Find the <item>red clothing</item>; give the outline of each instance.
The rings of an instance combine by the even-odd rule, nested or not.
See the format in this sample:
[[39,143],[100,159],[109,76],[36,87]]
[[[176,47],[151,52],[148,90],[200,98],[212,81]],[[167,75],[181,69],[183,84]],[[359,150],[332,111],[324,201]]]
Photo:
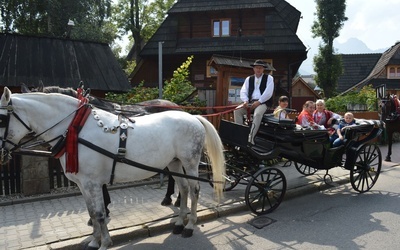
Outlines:
[[304,110],[299,114],[298,118],[297,123],[298,124],[302,126],[312,126],[311,124],[315,123],[314,122],[313,117],[308,111]]

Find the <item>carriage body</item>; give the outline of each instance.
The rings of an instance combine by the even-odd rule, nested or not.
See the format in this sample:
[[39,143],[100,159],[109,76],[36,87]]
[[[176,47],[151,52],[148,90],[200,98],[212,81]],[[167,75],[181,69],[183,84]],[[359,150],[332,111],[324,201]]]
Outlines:
[[292,161],[317,169],[328,169],[339,166],[343,167],[350,170],[355,163],[357,153],[363,145],[372,141],[382,133],[381,123],[378,121],[362,120],[358,119],[355,126],[346,127],[345,144],[338,147],[331,147],[328,130],[321,130],[299,129],[292,119],[279,119],[274,117],[270,114],[265,114],[258,133],[255,139],[256,145],[251,148],[247,147],[247,139],[249,132],[249,126],[241,125],[225,120],[221,120],[219,132],[222,141],[227,145],[238,147],[247,150],[250,154],[259,159],[266,160],[272,159],[278,157],[283,157]]

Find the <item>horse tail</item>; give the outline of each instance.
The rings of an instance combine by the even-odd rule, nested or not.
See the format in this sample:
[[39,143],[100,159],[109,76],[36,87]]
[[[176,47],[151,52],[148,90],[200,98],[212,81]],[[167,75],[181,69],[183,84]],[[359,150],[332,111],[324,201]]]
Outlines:
[[224,179],[225,173],[225,165],[224,148],[221,140],[217,131],[213,125],[205,118],[201,116],[197,115],[195,117],[202,123],[206,131],[205,144],[205,149],[210,163],[212,167],[214,185],[214,191],[219,201],[223,197],[223,193],[225,178]]

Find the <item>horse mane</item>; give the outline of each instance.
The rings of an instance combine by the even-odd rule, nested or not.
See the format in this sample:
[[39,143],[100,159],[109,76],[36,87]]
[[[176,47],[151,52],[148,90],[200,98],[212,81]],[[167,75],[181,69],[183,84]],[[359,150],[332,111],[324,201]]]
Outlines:
[[43,88],[43,93],[58,93],[74,97],[76,98],[77,96],[77,91],[72,88],[68,87],[69,88],[62,88],[58,86],[48,86]]
[[[169,110],[181,110],[177,104],[173,102],[167,100],[159,99],[144,101],[136,104],[123,104],[114,102],[101,98],[96,97],[89,95],[89,103],[98,108],[114,113],[122,113],[128,115],[136,115],[141,114],[141,115],[153,113],[161,112]],[[77,91],[70,87],[64,88],[57,86],[49,86],[45,87],[42,85],[41,87],[35,88],[30,91],[34,92],[53,93],[58,93],[70,96],[77,98]]]

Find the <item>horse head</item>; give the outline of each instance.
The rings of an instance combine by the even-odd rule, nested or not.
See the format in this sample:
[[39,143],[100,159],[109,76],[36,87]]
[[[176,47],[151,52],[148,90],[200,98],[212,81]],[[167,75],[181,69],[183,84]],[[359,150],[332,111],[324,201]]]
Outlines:
[[399,114],[398,109],[400,104],[399,101],[395,95],[391,94],[383,98],[380,98],[380,102],[379,106],[381,111],[381,119],[382,121],[391,120],[395,120],[399,118]]
[[11,98],[12,94],[10,90],[5,86],[0,101],[0,136],[1,142],[0,157],[0,161],[1,165],[7,163],[11,157],[11,152],[15,150],[18,146],[19,141],[28,134],[32,131],[27,118],[21,118],[15,111]]

